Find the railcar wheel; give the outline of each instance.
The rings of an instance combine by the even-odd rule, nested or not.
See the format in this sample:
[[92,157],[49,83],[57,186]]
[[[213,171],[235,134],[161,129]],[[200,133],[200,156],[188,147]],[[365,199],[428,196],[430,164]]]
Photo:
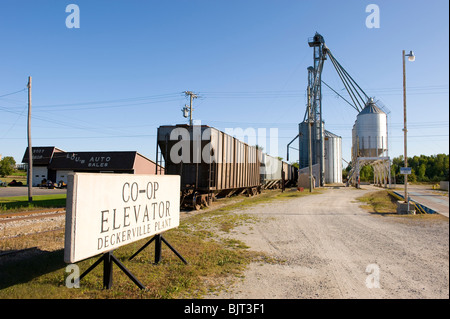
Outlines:
[[192,197],[192,205],[193,209],[197,210],[200,209],[196,207],[198,206],[197,204],[197,193],[194,193]]

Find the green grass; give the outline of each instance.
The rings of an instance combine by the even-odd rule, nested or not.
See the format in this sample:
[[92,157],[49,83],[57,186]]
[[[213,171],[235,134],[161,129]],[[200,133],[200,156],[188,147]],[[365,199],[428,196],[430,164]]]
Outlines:
[[372,192],[358,198],[356,199],[364,203],[367,205],[363,205],[363,207],[374,213],[384,213],[382,214],[391,213],[396,213],[397,207],[396,203],[396,199],[391,196],[385,189],[380,191]]
[[[162,260],[158,265],[154,265],[154,244],[150,245],[131,261],[127,259],[150,239],[149,238],[123,246],[114,251],[114,255],[147,287],[144,291],[139,289],[114,265],[113,286],[111,290],[102,289],[103,270],[101,265],[81,280],[79,288],[67,288],[64,284],[69,273],[65,271],[67,265],[63,262],[64,230],[60,230],[0,240],[0,251],[33,248],[26,253],[0,257],[0,299],[14,298],[29,299],[51,298],[66,299],[118,299],[201,298],[210,293],[215,293],[230,286],[232,282],[242,277],[245,269],[251,262],[268,263],[278,263],[283,262],[252,250],[240,240],[219,235],[230,232],[240,225],[250,226],[262,221],[260,217],[254,214],[236,213],[236,211],[277,200],[284,200],[295,197],[309,195],[309,192],[279,191],[272,191],[253,197],[240,199],[234,203],[235,199],[229,199],[228,204],[220,208],[199,212],[182,219],[178,228],[165,232],[164,236],[173,247],[188,261],[188,265],[183,264],[163,243],[162,248]],[[97,257],[77,263],[81,273],[96,261]]]
[[413,215],[411,214],[397,214],[397,199],[393,196],[391,196],[387,190],[382,190],[380,191],[372,192],[356,199],[365,205],[360,206],[365,209],[372,214],[373,214],[385,217],[395,217],[396,222],[405,223],[409,223],[410,226],[412,222],[417,222],[421,225],[426,225],[426,222],[448,222],[448,218],[440,214],[423,214],[417,213]]
[[[66,265],[63,261],[63,249],[46,252],[45,243],[54,243],[58,241],[63,245],[64,235],[63,230],[28,236],[24,239],[14,238],[0,241],[0,251],[14,250],[19,246],[23,248],[35,247],[27,257],[18,258],[0,257],[0,298],[19,298],[24,299],[33,298],[60,298],[64,299],[83,298],[91,299],[106,298],[131,299],[150,298],[200,298],[206,293],[216,291],[230,279],[241,275],[246,266],[253,260],[258,260],[259,254],[248,250],[247,246],[238,240],[222,239],[206,231],[195,230],[196,225],[189,220],[184,220],[178,228],[165,232],[164,236],[175,249],[188,261],[188,265],[183,264],[163,243],[162,250],[162,260],[158,265],[154,265],[154,244],[148,247],[132,260],[128,261],[129,257],[150,239],[142,240],[119,248],[113,253],[148,289],[140,290],[114,265],[113,286],[111,290],[102,290],[102,269],[101,265],[81,280],[79,289],[65,287],[65,280],[69,274],[65,270]],[[81,273],[95,262],[96,257],[77,263]],[[203,218],[198,218],[196,222],[201,223]],[[26,243],[20,241],[26,239]]]
[[33,196],[32,204],[28,202],[28,196],[6,197],[0,197],[0,213],[6,213],[24,211],[39,209],[44,208],[66,208],[66,194],[56,194],[52,195],[43,195]]
[[0,176],[0,180],[7,183],[12,182],[10,181],[15,180],[18,182],[22,182],[25,187],[27,184],[27,178],[26,174],[27,173],[23,174],[19,172],[19,173],[12,175],[10,175],[3,177]]

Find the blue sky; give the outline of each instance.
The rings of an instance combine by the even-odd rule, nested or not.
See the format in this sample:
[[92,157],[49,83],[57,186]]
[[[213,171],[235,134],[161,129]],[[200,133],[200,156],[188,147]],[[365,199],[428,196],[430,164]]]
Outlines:
[[[402,50],[414,50],[417,61],[407,63],[408,155],[449,153],[449,100],[448,89],[449,35],[448,0],[347,1],[265,0],[104,1],[48,0],[33,1],[1,0],[0,11],[0,154],[13,157],[20,163],[26,147],[27,78],[32,75],[32,146],[56,146],[67,151],[134,150],[154,160],[157,126],[185,122],[180,109],[188,102],[181,92],[190,89],[202,97],[194,101],[194,119],[222,130],[226,128],[278,128],[278,155],[286,158],[286,145],[297,133],[298,123],[303,120],[306,104],[307,69],[312,63],[312,50],[306,41],[319,31],[336,58],[368,95],[380,100],[389,110],[389,154],[392,158],[403,154]],[[342,137],[343,158],[350,161],[351,131],[357,113],[329,89],[323,88],[323,111],[326,129]],[[344,88],[331,62],[326,60],[322,78],[338,92]],[[66,5],[76,3],[80,9],[80,29],[66,28]],[[380,7],[380,28],[366,28],[366,6],[373,3]],[[291,149],[290,160],[299,159],[296,151]]]

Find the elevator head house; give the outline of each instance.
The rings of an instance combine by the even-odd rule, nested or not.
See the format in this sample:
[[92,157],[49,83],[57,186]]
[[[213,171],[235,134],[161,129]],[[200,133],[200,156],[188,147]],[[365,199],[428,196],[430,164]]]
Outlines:
[[[32,147],[33,171],[32,186],[46,185],[50,180],[53,184],[62,185],[67,184],[67,177],[69,173],[79,172],[100,173],[116,173],[139,174],[155,174],[158,170],[158,174],[163,174],[163,169],[159,167],[156,169],[156,163],[135,151],[104,151],[82,152],[66,152],[55,147]],[[28,164],[28,149],[27,147],[22,162]]]

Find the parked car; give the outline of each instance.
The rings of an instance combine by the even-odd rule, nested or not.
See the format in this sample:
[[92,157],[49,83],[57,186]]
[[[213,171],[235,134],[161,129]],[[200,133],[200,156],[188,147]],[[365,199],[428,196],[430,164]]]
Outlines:
[[8,186],[23,186],[23,183],[19,181],[18,183],[16,180],[12,180],[9,184],[8,182]]
[[65,181],[60,180],[62,181],[59,181],[57,188],[64,189],[62,188],[67,188],[67,184],[65,183],[63,182]]
[[7,183],[0,180],[0,187],[6,187],[7,185]]

